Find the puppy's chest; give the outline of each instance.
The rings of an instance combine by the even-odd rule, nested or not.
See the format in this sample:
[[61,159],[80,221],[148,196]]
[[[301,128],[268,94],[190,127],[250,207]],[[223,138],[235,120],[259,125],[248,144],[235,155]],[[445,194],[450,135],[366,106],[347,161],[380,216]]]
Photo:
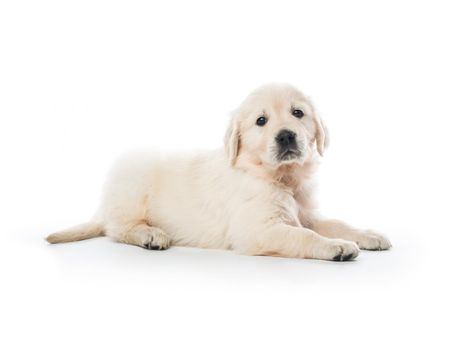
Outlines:
[[306,191],[301,191],[297,192],[292,196],[293,198],[295,209],[293,212],[296,217],[298,226],[309,227],[312,225],[312,218],[314,217],[314,213],[316,209],[314,202],[312,198],[312,193],[308,190],[304,190]]
[[303,196],[290,190],[286,190],[281,192],[275,202],[278,203],[277,207],[278,211],[278,215],[279,219],[288,224],[295,226],[303,226],[301,219],[305,218],[310,210],[308,204]]

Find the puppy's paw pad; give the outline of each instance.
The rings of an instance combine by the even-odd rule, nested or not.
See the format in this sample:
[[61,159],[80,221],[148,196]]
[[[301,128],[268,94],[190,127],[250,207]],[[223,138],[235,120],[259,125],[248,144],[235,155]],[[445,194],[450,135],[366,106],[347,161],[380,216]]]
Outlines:
[[148,231],[143,239],[143,243],[141,245],[143,248],[151,250],[163,250],[168,249],[171,243],[171,240],[168,235],[167,235],[163,232],[161,230],[155,229],[156,230],[152,230]]
[[389,250],[392,246],[389,240],[383,235],[378,233],[370,230],[363,231],[361,236],[358,240],[357,243],[360,249],[369,250]]
[[343,240],[335,239],[333,243],[333,248],[336,252],[330,260],[337,261],[347,261],[354,260],[358,255],[360,250],[356,244],[352,242]]
[[151,242],[148,242],[150,243],[146,243],[143,247],[146,249],[153,250],[162,250],[167,249],[166,247],[159,245],[155,245]]
[[339,254],[332,258],[334,259],[331,260],[336,261],[349,261],[355,258],[354,254],[352,253],[350,253],[346,255]]

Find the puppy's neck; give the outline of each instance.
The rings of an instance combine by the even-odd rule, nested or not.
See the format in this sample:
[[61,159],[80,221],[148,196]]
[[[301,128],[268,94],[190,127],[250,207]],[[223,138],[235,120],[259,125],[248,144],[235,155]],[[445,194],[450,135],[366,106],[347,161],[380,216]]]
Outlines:
[[235,167],[244,171],[253,176],[263,179],[283,188],[291,190],[293,193],[297,193],[303,186],[306,181],[310,179],[312,174],[316,169],[317,163],[315,159],[311,158],[302,164],[295,163],[285,164],[272,168],[265,166],[262,161],[255,159],[247,159],[243,157],[238,157],[235,164]]

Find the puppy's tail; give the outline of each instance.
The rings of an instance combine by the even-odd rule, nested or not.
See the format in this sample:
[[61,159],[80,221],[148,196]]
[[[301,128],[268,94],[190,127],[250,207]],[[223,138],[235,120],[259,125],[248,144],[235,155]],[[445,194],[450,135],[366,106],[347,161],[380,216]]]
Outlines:
[[102,224],[95,222],[88,222],[90,223],[85,223],[51,234],[45,238],[51,244],[59,243],[63,243],[89,239],[97,237],[104,236],[105,230]]

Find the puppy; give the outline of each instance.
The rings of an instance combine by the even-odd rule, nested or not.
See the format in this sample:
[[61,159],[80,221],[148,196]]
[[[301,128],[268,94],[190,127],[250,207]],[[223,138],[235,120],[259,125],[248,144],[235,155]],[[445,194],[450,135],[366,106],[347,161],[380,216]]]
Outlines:
[[152,154],[143,154],[126,157],[114,166],[105,187],[100,208],[91,221],[47,236],[47,241],[51,243],[69,242],[106,235],[120,242],[155,250],[163,250],[173,245],[232,250],[242,254],[275,256],[343,261],[355,259],[360,249],[379,250],[389,249],[392,245],[385,237],[372,231],[353,228],[340,221],[323,219],[317,215],[311,184],[311,178],[327,145],[326,130],[308,98],[292,86],[279,84],[260,87],[247,97],[233,115],[225,137],[225,149],[185,156],[164,156]]

